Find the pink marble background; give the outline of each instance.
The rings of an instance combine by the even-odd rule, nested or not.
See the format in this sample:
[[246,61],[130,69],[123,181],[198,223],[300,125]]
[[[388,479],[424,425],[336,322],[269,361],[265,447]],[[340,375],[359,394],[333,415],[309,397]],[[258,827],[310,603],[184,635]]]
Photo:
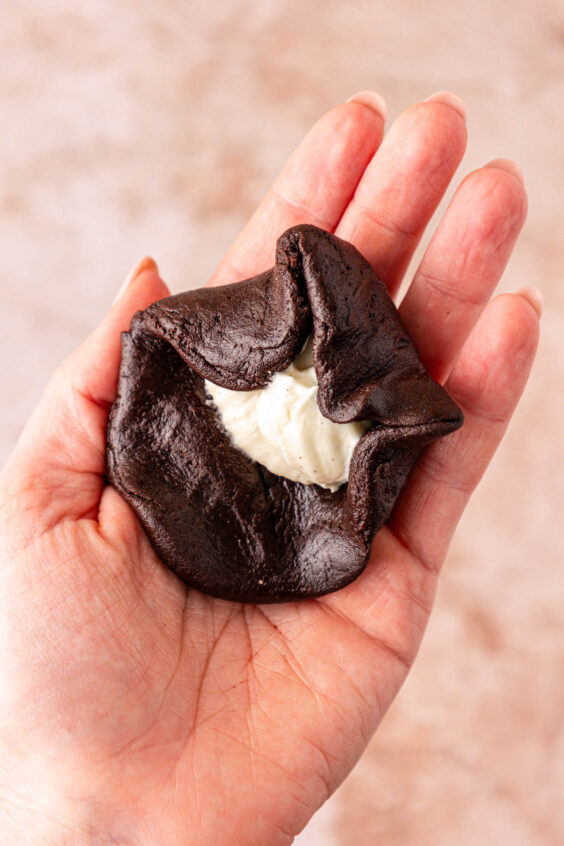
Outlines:
[[174,291],[203,283],[295,145],[322,111],[362,88],[376,87],[387,97],[391,118],[408,104],[444,87],[459,92],[468,105],[470,144],[458,176],[496,156],[512,156],[524,169],[530,200],[530,218],[500,288],[506,291],[533,283],[542,289],[546,304],[541,347],[531,382],[507,438],[471,504],[452,545],[435,610],[415,668],[375,738],[348,780],[295,841],[302,846],[462,846],[497,844],[556,846],[564,842],[564,389],[564,8],[558,0],[508,3],[501,0],[416,0],[374,1],[233,0],[229,3],[112,1],[72,4],[63,0],[22,0],[0,6],[0,255],[0,462],[7,456],[52,369],[102,317],[131,264],[150,252]]

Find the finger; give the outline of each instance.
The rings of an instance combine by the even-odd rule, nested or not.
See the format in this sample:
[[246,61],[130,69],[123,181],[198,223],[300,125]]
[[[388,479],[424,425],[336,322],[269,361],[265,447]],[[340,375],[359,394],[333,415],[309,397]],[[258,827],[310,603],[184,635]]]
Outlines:
[[317,122],[294,153],[210,280],[211,285],[230,283],[260,273],[274,264],[274,246],[281,233],[291,226],[307,222],[332,231],[354,193],[360,177],[380,143],[383,133],[385,114],[385,103],[376,92],[363,92],[347,102],[332,109]]
[[353,243],[372,265],[377,274],[387,285],[391,293],[395,293],[411,257],[429,220],[442,197],[463,155],[466,143],[465,110],[460,100],[448,92],[442,92],[425,102],[414,105],[401,114],[391,127],[378,151],[366,169],[354,195],[336,229],[337,235]]
[[159,277],[155,262],[146,258],[130,275],[126,289],[116,301],[102,322],[84,343],[57,368],[23,433],[5,470],[7,482],[13,492],[19,489],[32,494],[35,505],[41,510],[41,523],[52,525],[63,516],[84,516],[94,514],[103,482],[105,467],[105,439],[109,409],[115,397],[120,357],[120,334],[127,329],[134,313],[169,293],[166,286]]
[[151,258],[145,258],[131,273],[107,315],[85,342],[63,363],[60,373],[63,382],[71,384],[73,388],[97,405],[109,406],[115,400],[121,348],[121,332],[126,331],[135,312],[145,308],[156,300],[169,295],[169,290],[165,283],[160,279],[157,266]]
[[500,279],[525,219],[527,202],[521,174],[514,164],[506,160],[497,160],[472,173],[462,182],[430,243],[400,308],[400,313],[416,346],[424,365],[433,378],[443,382],[468,335]]
[[500,442],[528,378],[538,343],[539,327],[537,307],[533,299],[524,291],[522,295],[502,295],[493,300],[484,311],[463,349],[446,384],[447,390],[463,410],[465,417],[463,427],[455,433],[432,444],[417,463],[397,504],[388,525],[405,546],[432,571],[438,571],[457,523],[470,496],[487,467]]

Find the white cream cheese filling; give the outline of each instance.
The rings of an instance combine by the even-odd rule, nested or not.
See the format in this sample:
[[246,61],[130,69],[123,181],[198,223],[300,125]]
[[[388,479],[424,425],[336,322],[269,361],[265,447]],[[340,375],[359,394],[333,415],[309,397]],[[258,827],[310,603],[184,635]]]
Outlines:
[[285,371],[275,374],[264,388],[251,391],[232,391],[205,380],[205,387],[219,412],[222,423],[237,447],[275,474],[303,484],[316,484],[334,492],[348,480],[350,460],[356,445],[369,426],[368,422],[335,423],[322,416],[317,404],[318,385],[312,357],[310,338],[303,351]]

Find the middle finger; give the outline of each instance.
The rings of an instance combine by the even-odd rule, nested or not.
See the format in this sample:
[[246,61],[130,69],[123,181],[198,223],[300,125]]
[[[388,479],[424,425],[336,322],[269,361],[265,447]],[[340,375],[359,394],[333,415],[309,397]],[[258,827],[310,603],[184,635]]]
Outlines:
[[337,226],[335,234],[353,243],[371,264],[379,277],[388,287],[392,296],[396,292],[406,268],[429,220],[441,199],[464,153],[466,142],[465,106],[451,92],[440,92],[432,97],[407,109],[396,119],[364,173],[353,197]]

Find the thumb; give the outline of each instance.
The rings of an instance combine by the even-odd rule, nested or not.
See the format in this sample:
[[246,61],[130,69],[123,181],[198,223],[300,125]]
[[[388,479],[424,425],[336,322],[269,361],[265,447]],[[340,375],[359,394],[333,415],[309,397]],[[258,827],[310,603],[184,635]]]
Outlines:
[[103,485],[106,429],[110,406],[115,399],[120,357],[120,334],[128,329],[133,314],[170,293],[160,277],[155,262],[147,257],[131,271],[110,311],[90,336],[57,368],[20,438],[12,455],[2,473],[2,504],[19,515],[23,513],[32,515],[36,529],[43,532],[65,517],[96,517],[98,504]]

